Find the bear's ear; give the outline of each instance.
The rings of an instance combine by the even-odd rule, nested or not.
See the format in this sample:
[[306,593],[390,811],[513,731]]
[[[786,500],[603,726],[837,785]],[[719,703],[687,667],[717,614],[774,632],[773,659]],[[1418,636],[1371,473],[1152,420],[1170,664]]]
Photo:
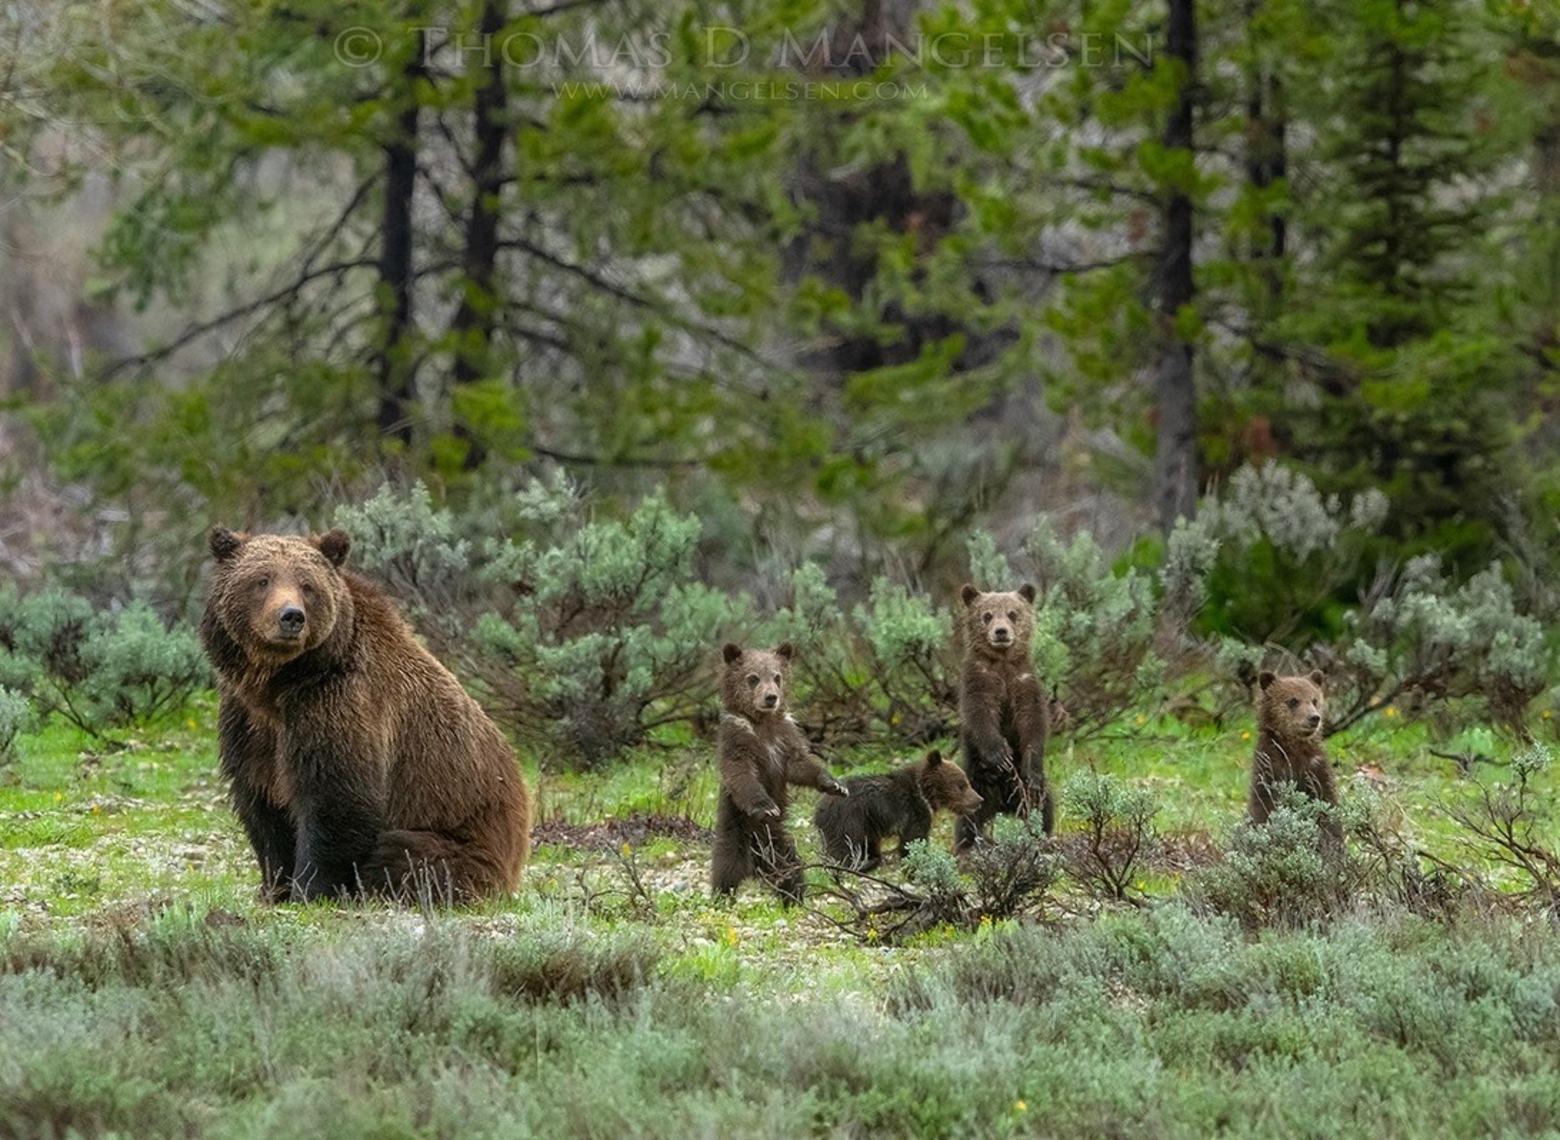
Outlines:
[[1264,670],[1259,675],[1258,682],[1261,689],[1266,690],[1277,678],[1275,672]]
[[970,583],[966,583],[962,588],[960,594],[963,603],[967,606],[971,605],[978,596],[980,592]]
[[334,567],[341,567],[350,548],[350,537],[341,529],[334,529],[312,540],[319,550]]
[[1027,603],[1033,603],[1036,597],[1037,592],[1035,586],[1029,583],[1024,583],[1017,592]]
[[729,665],[742,656],[743,651],[740,646],[734,643],[726,643],[723,648],[722,653],[724,662]]
[[210,532],[208,541],[211,554],[219,561],[226,561],[235,556],[247,538],[245,534],[234,532],[222,526],[214,526]]
[[1319,688],[1324,687],[1325,675],[1321,670],[1317,669],[1312,671],[1309,675],[1309,679]]
[[775,653],[783,659],[789,661],[793,658],[795,650],[793,644],[786,640],[776,647]]
[[926,765],[930,768],[938,768],[943,762],[943,758],[939,750],[932,750],[927,755],[925,759]]

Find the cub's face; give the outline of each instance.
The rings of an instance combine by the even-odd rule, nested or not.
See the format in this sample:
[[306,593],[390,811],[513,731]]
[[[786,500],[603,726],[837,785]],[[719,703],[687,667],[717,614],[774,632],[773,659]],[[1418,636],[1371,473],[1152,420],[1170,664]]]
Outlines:
[[980,592],[967,583],[960,592],[966,611],[965,627],[968,647],[975,651],[997,655],[1006,655],[1016,650],[1021,655],[1027,655],[1033,627],[1033,602],[1037,592],[1031,584],[1025,584],[1014,592]]
[[347,588],[338,571],[351,542],[340,530],[312,539],[272,535],[248,536],[217,527],[211,534],[211,549],[217,563],[209,603],[225,630],[249,655],[273,663],[285,661],[320,645],[334,631]]
[[1323,726],[1325,698],[1322,687],[1324,676],[1319,670],[1305,676],[1278,676],[1271,672],[1260,673],[1259,724],[1281,738],[1301,740],[1319,737]]
[[794,650],[790,643],[783,643],[772,650],[752,649],[745,650],[729,642],[723,649],[724,670],[722,684],[722,702],[727,711],[749,718],[783,715],[790,665]]
[[931,751],[922,763],[921,786],[929,804],[935,810],[948,810],[961,815],[971,813],[982,804],[984,798],[972,788],[963,769],[958,765],[944,760],[939,751]]

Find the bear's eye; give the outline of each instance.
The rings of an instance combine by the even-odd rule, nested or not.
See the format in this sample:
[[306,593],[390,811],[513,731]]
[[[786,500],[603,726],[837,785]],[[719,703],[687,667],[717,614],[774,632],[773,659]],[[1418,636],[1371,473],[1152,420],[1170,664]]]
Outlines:
[[755,674],[749,674],[746,679],[750,687],[758,685],[759,677]]
[[1297,708],[1299,704],[1299,700],[1296,698],[1290,698],[1288,702],[1288,706],[1291,710]]
[[1007,616],[1010,621],[1016,622],[1018,618],[1018,614],[1017,611],[1009,611]]
[[260,588],[265,588],[269,586],[270,582],[269,576],[260,576],[256,581],[256,585]]
[[993,617],[993,613],[987,612],[982,615],[982,620],[986,623],[990,623]]
[[315,594],[315,588],[312,584],[305,583],[302,587],[302,593],[307,597],[312,598]]
[[782,679],[781,674],[775,673],[773,679],[778,684]]

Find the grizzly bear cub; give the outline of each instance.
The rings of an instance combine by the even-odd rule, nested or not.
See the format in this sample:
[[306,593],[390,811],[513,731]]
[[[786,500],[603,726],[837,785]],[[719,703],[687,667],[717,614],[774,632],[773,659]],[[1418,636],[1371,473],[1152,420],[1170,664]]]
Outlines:
[[929,838],[934,812],[948,810],[963,815],[979,809],[983,798],[972,789],[964,772],[955,764],[945,763],[940,752],[933,750],[919,763],[907,765],[887,774],[855,777],[844,781],[850,797],[823,800],[816,810],[814,818],[830,860],[844,867],[869,871],[882,864],[880,845],[885,838],[898,837],[901,857],[910,843]]
[[[1259,733],[1255,748],[1249,796],[1249,818],[1253,824],[1265,824],[1275,805],[1279,785],[1292,783],[1301,793],[1330,807],[1336,807],[1338,798],[1334,774],[1321,742],[1324,709],[1323,674],[1317,670],[1306,676],[1280,676],[1266,670],[1259,675],[1258,725]],[[1333,812],[1325,813],[1322,823],[1329,840],[1342,841],[1341,827]]]
[[972,787],[983,799],[978,809],[959,817],[955,848],[965,850],[977,843],[990,820],[999,813],[1026,816],[1038,809],[1046,835],[1054,831],[1054,807],[1045,777],[1044,752],[1048,728],[1048,703],[1030,660],[1035,588],[1027,583],[1014,592],[980,592],[967,583],[960,592],[965,609],[963,674],[960,695],[961,736],[965,769]]
[[787,905],[801,901],[805,885],[800,860],[785,823],[789,784],[807,785],[837,796],[849,795],[845,789],[810,752],[806,737],[786,712],[785,693],[794,648],[787,642],[772,650],[745,650],[734,644],[724,645],[721,691],[722,713],[717,739],[720,786],[712,860],[711,884],[715,895],[732,895],[744,880],[757,876],[770,884]]
[[455,679],[417,640],[390,600],[369,582],[342,569],[350,539],[339,530],[314,538],[240,534],[216,527],[209,538],[216,564],[201,626],[202,641],[219,680],[219,756],[233,804],[261,866],[263,897],[275,901],[371,894],[459,901],[511,892],[518,886],[529,848],[530,807],[526,785],[506,739]]

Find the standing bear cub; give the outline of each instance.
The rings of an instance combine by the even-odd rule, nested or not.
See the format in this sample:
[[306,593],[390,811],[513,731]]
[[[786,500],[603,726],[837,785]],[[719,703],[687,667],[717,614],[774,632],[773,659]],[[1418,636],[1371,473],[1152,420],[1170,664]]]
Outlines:
[[462,901],[515,890],[529,850],[530,804],[515,757],[500,732],[448,671],[419,643],[390,600],[366,580],[341,570],[350,542],[341,530],[313,538],[242,534],[216,527],[209,538],[216,565],[201,626],[202,641],[219,679],[219,754],[235,808],[259,860],[265,898],[276,901],[371,894]]
[[[1293,784],[1301,794],[1333,808],[1339,803],[1334,774],[1321,742],[1324,710],[1323,673],[1315,670],[1307,676],[1280,676],[1265,670],[1259,675],[1258,736],[1254,753],[1249,799],[1249,818],[1255,824],[1264,824],[1272,813],[1281,784]],[[1327,812],[1321,820],[1325,835],[1333,843],[1342,842],[1342,829],[1334,813]]]
[[849,793],[810,752],[806,737],[786,712],[785,694],[793,648],[786,642],[773,650],[745,650],[734,644],[724,645],[721,691],[722,713],[717,738],[720,785],[713,849],[711,884],[715,895],[732,895],[744,880],[757,876],[770,884],[786,904],[801,902],[804,888],[800,858],[785,825],[789,784],[810,786],[840,797]]
[[1027,583],[1014,592],[980,592],[967,583],[960,593],[965,608],[964,659],[960,697],[960,715],[964,765],[971,787],[983,798],[980,807],[958,819],[955,848],[966,851],[980,839],[988,822],[997,814],[1027,815],[1040,810],[1045,835],[1054,832],[1054,807],[1044,771],[1044,752],[1048,728],[1048,707],[1043,689],[1033,670],[1030,657],[1035,588]]
[[945,809],[962,815],[977,811],[983,798],[973,790],[964,772],[957,765],[944,762],[940,752],[933,750],[919,763],[904,766],[889,774],[855,777],[844,782],[850,797],[827,799],[820,803],[813,817],[830,860],[844,867],[870,871],[881,864],[881,841],[897,836],[901,858],[910,843],[929,838],[934,812]]

